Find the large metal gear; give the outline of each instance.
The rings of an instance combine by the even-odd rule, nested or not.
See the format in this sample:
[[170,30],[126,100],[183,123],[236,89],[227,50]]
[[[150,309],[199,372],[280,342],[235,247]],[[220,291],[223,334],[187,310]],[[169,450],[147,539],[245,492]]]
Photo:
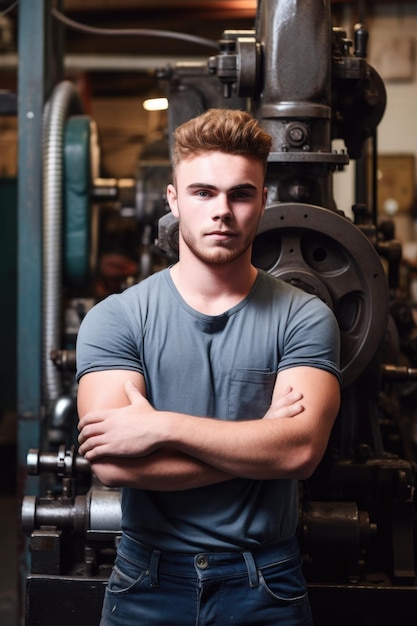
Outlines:
[[317,206],[298,203],[277,203],[268,207],[261,219],[253,251],[253,263],[275,276],[321,298],[333,311],[338,321],[341,333],[341,363],[343,387],[347,387],[361,374],[379,349],[388,324],[389,297],[387,280],[382,262],[371,241],[346,217],[336,212]]

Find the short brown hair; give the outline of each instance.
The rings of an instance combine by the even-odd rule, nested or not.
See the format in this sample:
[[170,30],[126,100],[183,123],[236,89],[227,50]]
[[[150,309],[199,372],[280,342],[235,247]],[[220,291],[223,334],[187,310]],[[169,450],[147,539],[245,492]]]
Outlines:
[[197,117],[191,119],[177,127],[174,133],[172,151],[172,162],[174,177],[176,169],[181,161],[207,151],[218,151],[230,154],[236,154],[248,156],[255,158],[262,162],[266,171],[267,158],[271,149],[272,139],[270,135],[263,130],[258,121],[249,112],[232,109],[220,109],[212,108]]

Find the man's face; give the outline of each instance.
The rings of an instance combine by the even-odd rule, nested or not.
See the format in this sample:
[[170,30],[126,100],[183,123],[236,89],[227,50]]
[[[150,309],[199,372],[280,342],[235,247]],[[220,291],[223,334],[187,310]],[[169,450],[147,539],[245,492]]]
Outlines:
[[258,160],[240,155],[233,155],[220,152],[207,152],[181,162],[176,171],[176,186],[169,185],[167,191],[169,204],[174,215],[179,219],[180,239],[180,254],[184,246],[195,256],[204,262],[219,264],[231,262],[245,254],[250,254],[251,245],[256,235],[258,223],[266,204],[266,190],[264,186],[264,174],[262,165]]

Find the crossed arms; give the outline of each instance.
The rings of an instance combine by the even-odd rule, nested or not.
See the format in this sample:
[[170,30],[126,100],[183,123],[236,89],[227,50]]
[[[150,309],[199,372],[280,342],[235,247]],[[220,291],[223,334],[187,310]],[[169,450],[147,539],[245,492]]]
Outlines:
[[289,478],[304,479],[311,475],[324,453],[340,403],[339,382],[333,374],[313,367],[295,367],[280,372],[277,377],[271,405],[263,419],[232,422],[155,410],[146,399],[143,377],[137,373],[119,370],[97,372],[84,375],[80,380],[78,398],[80,453],[90,461],[94,472],[103,484],[116,487],[132,487],[156,490],[181,490],[213,484],[239,477],[255,479]]

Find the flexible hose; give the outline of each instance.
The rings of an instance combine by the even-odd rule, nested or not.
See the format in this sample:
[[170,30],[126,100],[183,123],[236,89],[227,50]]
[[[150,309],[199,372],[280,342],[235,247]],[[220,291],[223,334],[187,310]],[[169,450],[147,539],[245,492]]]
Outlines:
[[65,122],[69,114],[82,113],[82,104],[80,96],[73,83],[64,80],[55,87],[49,100],[45,105],[43,125],[43,288],[43,352],[42,375],[44,404],[47,414],[60,396],[62,388],[61,375],[50,358],[50,352],[61,347],[62,327],[62,287],[63,283],[62,260],[63,184],[63,158]]

